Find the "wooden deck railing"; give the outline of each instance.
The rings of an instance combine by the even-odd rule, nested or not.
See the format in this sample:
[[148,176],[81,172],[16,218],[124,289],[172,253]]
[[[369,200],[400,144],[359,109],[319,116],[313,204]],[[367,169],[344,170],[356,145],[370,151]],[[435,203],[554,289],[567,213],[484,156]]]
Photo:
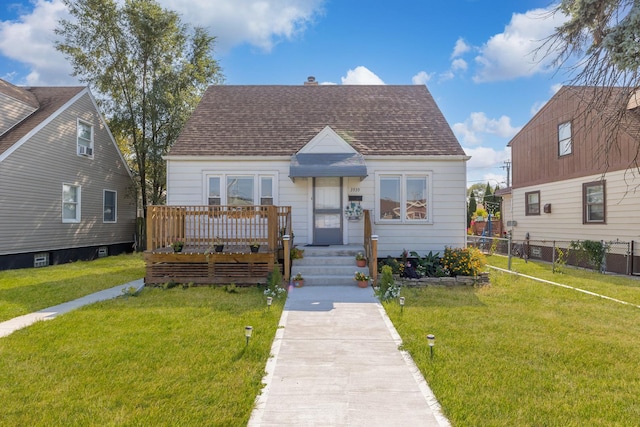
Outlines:
[[287,206],[148,206],[147,211],[147,250],[151,251],[169,246],[176,241],[183,241],[185,246],[209,248],[217,242],[232,246],[243,246],[255,243],[266,246],[268,250],[275,250],[282,247],[282,235],[291,234],[291,208]]

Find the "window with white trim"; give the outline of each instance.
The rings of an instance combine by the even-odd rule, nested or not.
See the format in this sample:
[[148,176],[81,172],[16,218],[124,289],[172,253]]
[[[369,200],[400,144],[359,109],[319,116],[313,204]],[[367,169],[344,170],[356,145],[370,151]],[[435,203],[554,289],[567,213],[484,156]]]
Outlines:
[[117,219],[117,192],[109,190],[104,190],[103,195],[103,222],[108,223],[115,223]]
[[584,183],[583,186],[583,224],[597,223],[602,224],[606,222],[606,207],[605,203],[606,199],[605,186],[605,181],[594,181],[596,182]]
[[77,124],[77,151],[78,155],[92,157],[94,144],[93,139],[94,136],[93,131],[93,126],[89,123],[82,121],[78,119]]
[[572,153],[572,139],[571,122],[565,122],[558,125],[558,152],[559,156],[564,156]]
[[275,195],[275,188],[276,176],[267,174],[250,175],[228,174],[222,174],[220,175],[211,175],[207,176],[207,204],[212,205],[247,206],[248,205],[272,205],[276,204]]
[[76,185],[67,184],[63,184],[62,195],[62,222],[69,223],[73,223],[80,222],[81,214],[80,204],[81,198],[81,187]]
[[379,189],[377,199],[378,215],[378,219],[382,221],[413,222],[414,221],[430,221],[429,208],[429,196],[430,192],[429,185],[430,178],[429,174],[417,174],[408,173],[406,174],[379,174],[377,184]]

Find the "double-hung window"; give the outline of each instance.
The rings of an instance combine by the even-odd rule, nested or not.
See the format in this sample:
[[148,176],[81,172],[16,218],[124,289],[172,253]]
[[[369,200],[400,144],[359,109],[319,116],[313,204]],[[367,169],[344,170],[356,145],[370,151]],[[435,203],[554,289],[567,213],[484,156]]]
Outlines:
[[115,223],[117,219],[117,192],[109,190],[104,190],[103,195],[103,222],[108,223]]
[[208,186],[207,193],[207,204],[212,205],[247,206],[252,205],[274,205],[276,202],[274,196],[275,192],[274,185],[276,179],[275,175],[267,174],[248,175],[228,174],[222,174],[220,175],[211,175],[207,177]]
[[413,222],[411,221],[430,221],[429,190],[429,185],[430,175],[422,173],[407,173],[405,174],[379,174],[377,183],[379,190],[377,199],[378,215],[378,219],[382,221]]
[[93,126],[86,122],[79,120],[77,122],[77,151],[78,155],[93,157],[93,149],[94,145],[93,140]]
[[80,186],[68,184],[63,184],[62,195],[62,222],[67,223],[75,223],[80,222],[81,214],[80,204],[81,188]]
[[525,192],[525,215],[529,216],[530,215],[540,215],[540,191],[534,191],[530,192]]
[[602,224],[606,222],[606,204],[605,181],[594,181],[596,182],[584,183],[583,186],[583,223],[586,224],[597,223]]
[[559,156],[564,156],[572,153],[572,137],[571,122],[565,122],[558,125],[558,152]]

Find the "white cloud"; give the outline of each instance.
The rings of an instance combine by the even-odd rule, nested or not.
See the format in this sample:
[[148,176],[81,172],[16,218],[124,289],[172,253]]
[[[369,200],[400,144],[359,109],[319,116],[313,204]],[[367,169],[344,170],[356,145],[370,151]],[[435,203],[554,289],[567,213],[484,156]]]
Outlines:
[[474,112],[462,123],[455,123],[452,128],[457,137],[464,143],[474,145],[481,143],[483,134],[493,135],[504,138],[510,138],[516,134],[521,128],[511,126],[511,119],[505,115],[497,119],[489,119],[484,112]]
[[510,22],[505,28],[504,32],[493,36],[481,47],[480,53],[475,59],[480,68],[474,77],[474,81],[481,82],[508,80],[547,71],[550,63],[550,58],[544,58],[541,52],[536,52],[546,38],[553,33],[554,29],[567,19],[561,14],[552,14],[549,9],[535,9],[522,14],[514,13]]
[[471,47],[461,38],[459,38],[456,42],[454,49],[451,55],[451,59],[454,59],[471,50]]
[[[498,151],[490,147],[481,147],[472,148],[463,147],[466,154],[472,157],[467,161],[468,177],[469,182],[486,182],[491,179],[495,179],[498,183],[506,180],[506,170],[503,178],[496,178],[498,175],[494,172],[482,172],[482,170],[497,168],[503,166],[505,161],[510,159],[511,155],[511,151],[508,146],[503,149]],[[494,181],[492,185],[497,184]]]
[[[323,11],[323,0],[157,0],[161,6],[179,13],[183,22],[188,24],[206,27],[211,35],[216,36],[216,50],[224,52],[235,46],[246,43],[253,45],[264,51],[269,51],[280,41],[294,38],[304,31]],[[68,17],[67,10],[61,0],[36,0],[31,11],[25,11],[16,21],[0,21],[0,54],[26,65],[30,70],[26,81],[14,83],[32,85],[77,84],[77,79],[70,77],[71,67],[63,55],[56,51],[54,45],[55,36],[54,29],[60,19]]]
[[453,79],[455,76],[455,74],[450,70],[440,74],[439,77],[438,81],[441,82],[442,82]]
[[428,82],[429,82],[433,75],[433,73],[430,74],[424,71],[421,71],[412,77],[412,83],[415,85],[424,85]]
[[464,71],[468,68],[468,65],[466,61],[460,58],[459,58],[452,61],[451,69],[457,71],[459,70]]
[[0,21],[0,53],[13,60],[26,64],[31,70],[24,82],[18,84],[36,85],[53,84],[77,84],[77,80],[69,76],[72,69],[62,54],[56,51],[54,45],[55,36],[54,29],[57,25],[57,21],[68,16],[66,8],[60,0],[38,0],[30,14],[22,15],[18,21]]
[[348,70],[346,77],[342,77],[341,80],[343,85],[384,85],[385,83],[379,77],[364,66],[359,66],[354,69]]
[[158,0],[163,7],[176,11],[181,14],[183,21],[195,25],[208,27],[210,33],[217,37],[217,45],[220,50],[225,51],[239,44],[248,43],[269,52],[280,40],[293,38],[305,30],[308,25],[319,15],[323,13],[322,7],[325,0],[162,0]]

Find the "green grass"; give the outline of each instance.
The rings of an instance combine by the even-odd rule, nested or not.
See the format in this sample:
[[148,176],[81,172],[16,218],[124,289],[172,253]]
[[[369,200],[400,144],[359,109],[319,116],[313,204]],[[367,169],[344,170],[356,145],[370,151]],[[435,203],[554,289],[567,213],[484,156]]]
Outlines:
[[0,322],[78,298],[88,294],[132,281],[144,277],[145,269],[141,253],[108,257],[90,261],[80,261],[72,263],[41,268],[0,271]]
[[[629,276],[609,274],[602,274],[589,270],[566,266],[562,268],[562,273],[553,273],[551,264],[540,262],[530,262],[526,263],[521,259],[515,257],[512,261],[512,271],[586,290],[640,306],[640,278]],[[487,264],[506,269],[508,264],[508,257],[494,255],[487,257]]]
[[[268,311],[260,288],[238,288],[236,293],[230,293],[221,288],[197,287],[164,290],[157,288],[144,289],[139,296],[118,299],[90,305],[50,321],[37,323],[0,340],[0,400],[2,404],[0,424],[9,426],[92,425],[100,426],[121,425],[203,425],[238,426],[247,424],[256,397],[261,388],[261,381],[282,309],[282,302],[276,302]],[[247,347],[244,335],[244,325],[254,326],[253,336]]]
[[[454,426],[636,426],[640,417],[638,398],[640,391],[640,309],[566,289],[499,272],[491,272],[491,287],[434,287],[401,290],[407,304],[403,313],[396,302],[383,304],[404,342],[404,348],[409,351]],[[596,284],[602,275],[567,269],[562,281],[581,288],[593,287],[610,296],[618,290],[620,299],[630,299],[634,292],[640,293],[633,279],[616,278],[613,283]],[[426,337],[429,332],[436,336],[434,359],[430,360]],[[528,268],[537,268],[529,263]]]

